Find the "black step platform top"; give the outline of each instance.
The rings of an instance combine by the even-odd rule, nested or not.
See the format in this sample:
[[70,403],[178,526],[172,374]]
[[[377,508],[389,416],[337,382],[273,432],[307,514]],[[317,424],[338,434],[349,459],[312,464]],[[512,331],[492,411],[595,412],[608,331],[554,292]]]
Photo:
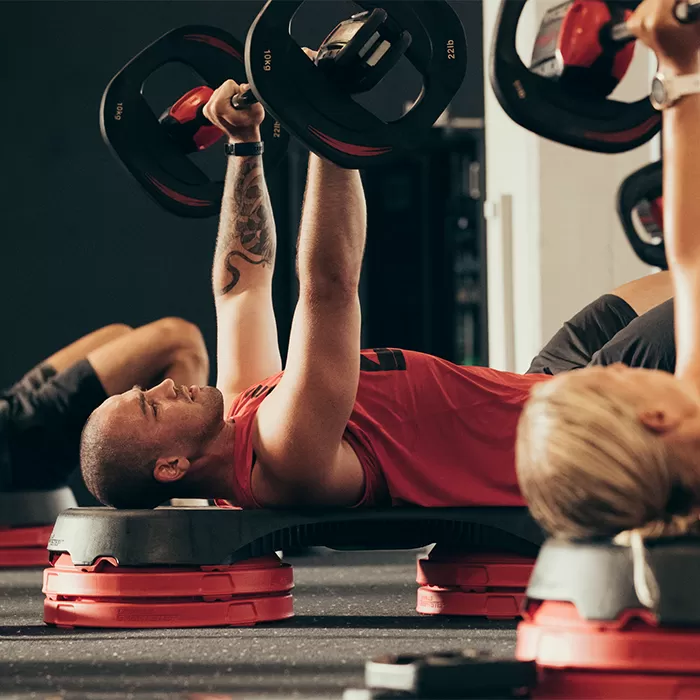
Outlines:
[[[580,616],[586,619],[611,621],[617,619],[624,610],[643,608],[635,592],[633,555],[630,547],[615,545],[610,542],[574,543],[550,540],[542,548],[533,571],[527,591],[528,599],[540,601],[566,601],[574,604]],[[683,537],[646,542],[647,564],[656,581],[659,591],[658,602],[654,609],[655,616],[660,624],[676,626],[697,626],[700,622],[700,538]]]
[[77,503],[70,488],[66,487],[48,491],[14,492],[0,492],[0,527],[25,528],[53,524],[61,512],[67,509],[76,507]]
[[279,510],[238,510],[214,508],[178,508],[165,507],[152,510],[116,510],[109,508],[78,508],[65,511],[56,522],[48,548],[51,553],[69,553],[75,565],[90,565],[100,557],[114,557],[121,566],[173,565],[186,566],[212,566],[229,564],[282,549],[310,546],[326,546],[338,549],[405,549],[422,547],[434,543],[472,551],[499,551],[530,556],[535,555],[544,539],[542,532],[524,508],[491,507],[487,508],[414,508],[283,511]]

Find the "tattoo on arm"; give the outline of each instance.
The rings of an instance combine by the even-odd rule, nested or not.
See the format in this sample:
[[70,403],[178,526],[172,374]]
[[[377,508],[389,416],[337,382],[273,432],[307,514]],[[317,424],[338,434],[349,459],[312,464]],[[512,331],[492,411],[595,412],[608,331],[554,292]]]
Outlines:
[[230,280],[221,290],[221,294],[225,295],[231,291],[236,286],[240,279],[240,272],[232,260],[236,257],[240,257],[245,261],[253,265],[259,265],[264,263],[264,260],[257,260],[250,258],[238,251],[233,251],[228,254],[225,263],[225,267],[230,275]]
[[252,265],[273,266],[275,254],[275,238],[274,225],[269,198],[264,179],[261,157],[251,157],[232,165],[237,171],[232,178],[230,173],[224,195],[224,215],[221,222],[215,260],[215,266],[219,265],[225,272],[226,281],[217,292],[223,296],[232,291],[241,279],[241,262]]

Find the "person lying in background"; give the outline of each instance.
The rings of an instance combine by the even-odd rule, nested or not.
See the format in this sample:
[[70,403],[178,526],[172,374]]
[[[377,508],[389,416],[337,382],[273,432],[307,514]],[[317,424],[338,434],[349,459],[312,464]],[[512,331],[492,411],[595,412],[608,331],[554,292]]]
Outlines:
[[[700,198],[696,192],[700,181],[700,93],[689,93],[667,106],[663,113],[664,211],[665,244],[675,295],[675,328],[677,359],[674,375],[617,365],[606,368],[588,368],[534,388],[518,429],[517,468],[521,488],[533,515],[549,532],[565,539],[617,535],[620,542],[642,542],[645,537],[683,534],[697,527],[700,511]],[[634,34],[657,54],[660,74],[667,80],[691,76],[700,82],[700,24],[681,25],[674,17],[675,0],[644,0],[627,23]]]
[[136,384],[149,388],[160,383],[167,377],[178,383],[206,383],[209,372],[209,360],[202,334],[196,326],[178,318],[165,318],[136,329],[122,324],[112,324],[88,334],[57,352],[31,370],[14,385],[0,392],[0,491],[49,490],[63,486],[79,465],[79,449],[81,432],[90,414],[110,396],[126,391]]

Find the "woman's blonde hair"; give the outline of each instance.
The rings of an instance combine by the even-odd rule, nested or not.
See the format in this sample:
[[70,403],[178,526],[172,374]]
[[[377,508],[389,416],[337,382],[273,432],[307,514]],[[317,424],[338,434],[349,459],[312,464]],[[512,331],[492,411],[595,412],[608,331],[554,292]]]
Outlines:
[[534,517],[552,536],[569,539],[613,537],[615,543],[631,547],[635,591],[640,602],[649,609],[658,603],[658,587],[646,557],[644,540],[699,532],[700,476],[697,469],[657,433],[652,431],[640,420],[637,408],[622,396],[606,391],[604,383],[570,375],[535,387],[521,417],[517,433],[516,466],[520,487]]
[[628,400],[607,390],[604,383],[598,379],[589,381],[572,373],[535,387],[521,417],[517,434],[516,465],[520,487],[533,515],[550,534],[569,539],[615,536],[625,530],[636,530],[646,538],[684,534],[697,522],[697,516],[690,513],[700,504],[700,480],[659,434],[648,429],[639,418],[637,408]]

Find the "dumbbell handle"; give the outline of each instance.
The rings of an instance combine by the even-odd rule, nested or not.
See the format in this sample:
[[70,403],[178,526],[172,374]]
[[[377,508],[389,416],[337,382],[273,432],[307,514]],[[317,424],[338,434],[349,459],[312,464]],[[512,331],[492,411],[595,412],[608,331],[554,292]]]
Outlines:
[[[674,9],[674,14],[677,20],[683,24],[689,24],[700,20],[700,0],[684,0],[677,3]],[[624,44],[636,39],[630,31],[626,22],[617,24],[612,25],[609,30],[608,36],[611,41],[616,44]]]
[[231,98],[231,105],[234,109],[239,110],[245,109],[250,106],[257,103],[258,101],[252,90],[248,89],[246,92],[235,95]]

